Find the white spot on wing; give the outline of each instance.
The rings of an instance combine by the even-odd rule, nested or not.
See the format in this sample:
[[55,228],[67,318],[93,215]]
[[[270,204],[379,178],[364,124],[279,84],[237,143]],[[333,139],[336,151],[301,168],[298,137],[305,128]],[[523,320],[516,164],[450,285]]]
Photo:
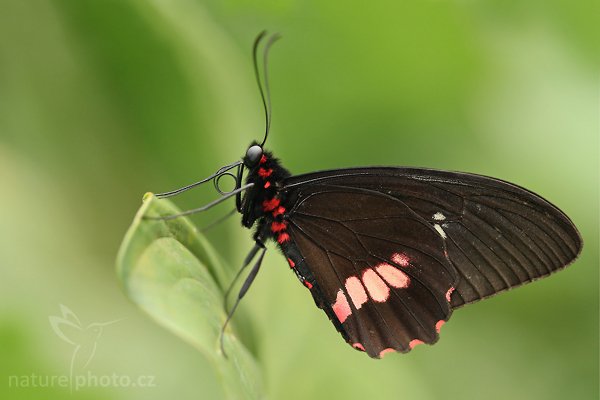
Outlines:
[[441,212],[437,212],[433,215],[433,219],[437,221],[442,221],[446,219],[446,218]]
[[434,224],[434,227],[436,230],[444,240],[445,238],[446,240],[447,236],[445,232],[439,224]]

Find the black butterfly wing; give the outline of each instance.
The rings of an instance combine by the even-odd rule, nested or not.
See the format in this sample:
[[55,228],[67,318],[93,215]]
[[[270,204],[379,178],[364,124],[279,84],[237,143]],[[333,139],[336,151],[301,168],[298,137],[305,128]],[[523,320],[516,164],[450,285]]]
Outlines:
[[295,267],[302,271],[304,265],[312,274],[312,292],[319,307],[323,308],[350,344],[374,357],[389,349],[405,352],[420,342],[434,343],[437,339],[437,327],[450,316],[451,310],[446,295],[457,279],[457,275],[444,253],[443,241],[435,229],[422,222],[409,208],[393,198],[362,189],[320,185],[303,190],[303,198],[290,214],[288,231],[302,258],[295,257]]
[[420,342],[435,343],[440,326],[450,317],[452,309],[547,275],[567,265],[576,258],[581,248],[581,238],[569,218],[547,201],[527,190],[506,182],[478,175],[422,169],[381,167],[328,171],[287,178],[283,190],[289,204],[295,204],[287,216],[291,241],[289,251],[297,261],[297,268],[312,281],[314,298],[349,343],[375,357],[388,350],[407,351]]

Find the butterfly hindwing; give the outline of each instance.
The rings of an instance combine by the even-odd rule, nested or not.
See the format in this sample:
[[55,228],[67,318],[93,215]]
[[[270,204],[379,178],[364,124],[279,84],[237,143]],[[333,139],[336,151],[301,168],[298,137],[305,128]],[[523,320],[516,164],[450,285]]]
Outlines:
[[[443,242],[436,230],[397,199],[364,189],[321,186],[305,190],[290,215],[288,232],[315,280],[312,291],[323,297],[324,309],[349,343],[375,357],[388,350],[407,352],[418,343],[435,343],[440,325],[449,318],[451,311],[446,296],[458,279],[456,272],[445,255]],[[376,211],[385,209],[385,214]]]
[[364,168],[322,172],[288,178],[285,182],[284,191],[289,204],[293,206],[287,216],[292,241],[290,248],[297,252],[303,267],[314,281],[313,296],[349,343],[375,357],[388,350],[407,351],[417,343],[435,343],[440,325],[449,318],[452,309],[544,276],[569,264],[577,255],[581,247],[581,240],[571,221],[558,209],[540,197],[522,188],[499,180],[476,175],[421,169],[395,168]]

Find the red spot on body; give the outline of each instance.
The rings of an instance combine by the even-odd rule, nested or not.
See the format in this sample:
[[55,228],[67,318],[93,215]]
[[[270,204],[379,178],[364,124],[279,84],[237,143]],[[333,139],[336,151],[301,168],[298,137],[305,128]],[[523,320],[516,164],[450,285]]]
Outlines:
[[356,277],[352,276],[347,279],[345,283],[346,292],[348,293],[356,309],[360,309],[364,303],[368,300],[367,294],[361,281]]
[[365,350],[364,346],[360,343],[354,343],[352,346],[357,349],[364,352]]
[[276,217],[283,214],[285,212],[285,208],[282,206],[279,207],[272,212],[273,216]]
[[273,199],[263,201],[262,206],[264,211],[266,212],[271,211],[275,209],[279,206],[280,202],[280,199],[276,198],[271,198]]
[[455,289],[456,288],[452,287],[447,291],[445,296],[447,301],[450,302],[451,300],[451,295]]
[[407,267],[410,266],[410,260],[408,256],[406,254],[402,253],[394,253],[391,258],[392,261],[397,264],[403,267]]
[[268,177],[272,174],[273,170],[271,168],[269,169],[265,169],[261,167],[260,169],[259,167],[258,174],[259,176],[264,179]]
[[340,289],[337,293],[336,302],[331,306],[340,323],[343,323],[352,312],[349,305],[346,296]]
[[362,280],[369,293],[370,297],[377,302],[385,302],[389,297],[390,289],[374,270],[369,268],[363,273]]
[[294,268],[295,267],[295,263],[289,258],[287,259],[290,266],[290,268]]
[[307,280],[303,280],[305,281],[303,282],[305,286],[309,289],[312,289],[313,285],[309,282]]
[[261,156],[260,163],[261,164],[262,164],[266,163],[267,159],[267,158],[264,154]]
[[389,285],[396,288],[407,288],[410,283],[410,279],[405,273],[389,264],[384,263],[379,265],[375,268],[378,274],[382,276]]
[[391,348],[387,348],[383,350],[379,353],[379,357],[382,358],[385,354],[393,352],[395,352],[395,349]]
[[409,344],[409,348],[412,349],[416,346],[420,344],[423,344],[424,342],[418,339],[413,339]]
[[290,238],[289,234],[285,233],[280,233],[277,239],[277,242],[280,244],[282,244],[289,241],[290,239]]
[[271,185],[272,184],[268,181],[264,184],[264,188],[266,189],[270,187]]
[[441,320],[440,320],[436,323],[435,328],[437,333],[439,333],[441,329],[441,328],[445,323],[447,321]]
[[271,231],[275,233],[276,232],[280,232],[286,229],[287,225],[287,223],[285,222],[281,222],[274,221],[271,225]]

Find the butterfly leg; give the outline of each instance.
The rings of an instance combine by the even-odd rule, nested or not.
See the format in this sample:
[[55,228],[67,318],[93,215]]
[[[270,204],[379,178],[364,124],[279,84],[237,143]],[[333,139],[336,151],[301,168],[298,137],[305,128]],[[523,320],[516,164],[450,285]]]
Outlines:
[[227,305],[229,296],[235,284],[243,272],[253,259],[260,249],[264,249],[266,247],[261,242],[257,241],[246,257],[241,267],[238,271],[233,279],[230,284],[224,295],[224,301],[225,309],[228,310],[228,306]]
[[[239,292],[236,300],[233,306],[227,315],[227,317],[222,327],[220,335],[220,345],[223,355],[227,358],[224,348],[223,338],[225,330],[241,300],[247,292],[257,275],[266,252],[266,248],[263,243],[258,238],[255,245],[246,258],[244,264],[236,276],[235,281],[239,276],[243,270],[251,261],[254,258],[258,251],[261,251],[260,255],[243,284]],[[226,294],[226,297],[233,286],[233,282]]]
[[251,183],[223,195],[222,197],[211,202],[201,207],[185,211],[175,214],[155,217],[146,215],[142,218],[150,220],[170,220],[184,216],[190,215],[206,211],[215,206],[229,199],[229,198],[237,196],[240,193],[246,190],[255,184]]

